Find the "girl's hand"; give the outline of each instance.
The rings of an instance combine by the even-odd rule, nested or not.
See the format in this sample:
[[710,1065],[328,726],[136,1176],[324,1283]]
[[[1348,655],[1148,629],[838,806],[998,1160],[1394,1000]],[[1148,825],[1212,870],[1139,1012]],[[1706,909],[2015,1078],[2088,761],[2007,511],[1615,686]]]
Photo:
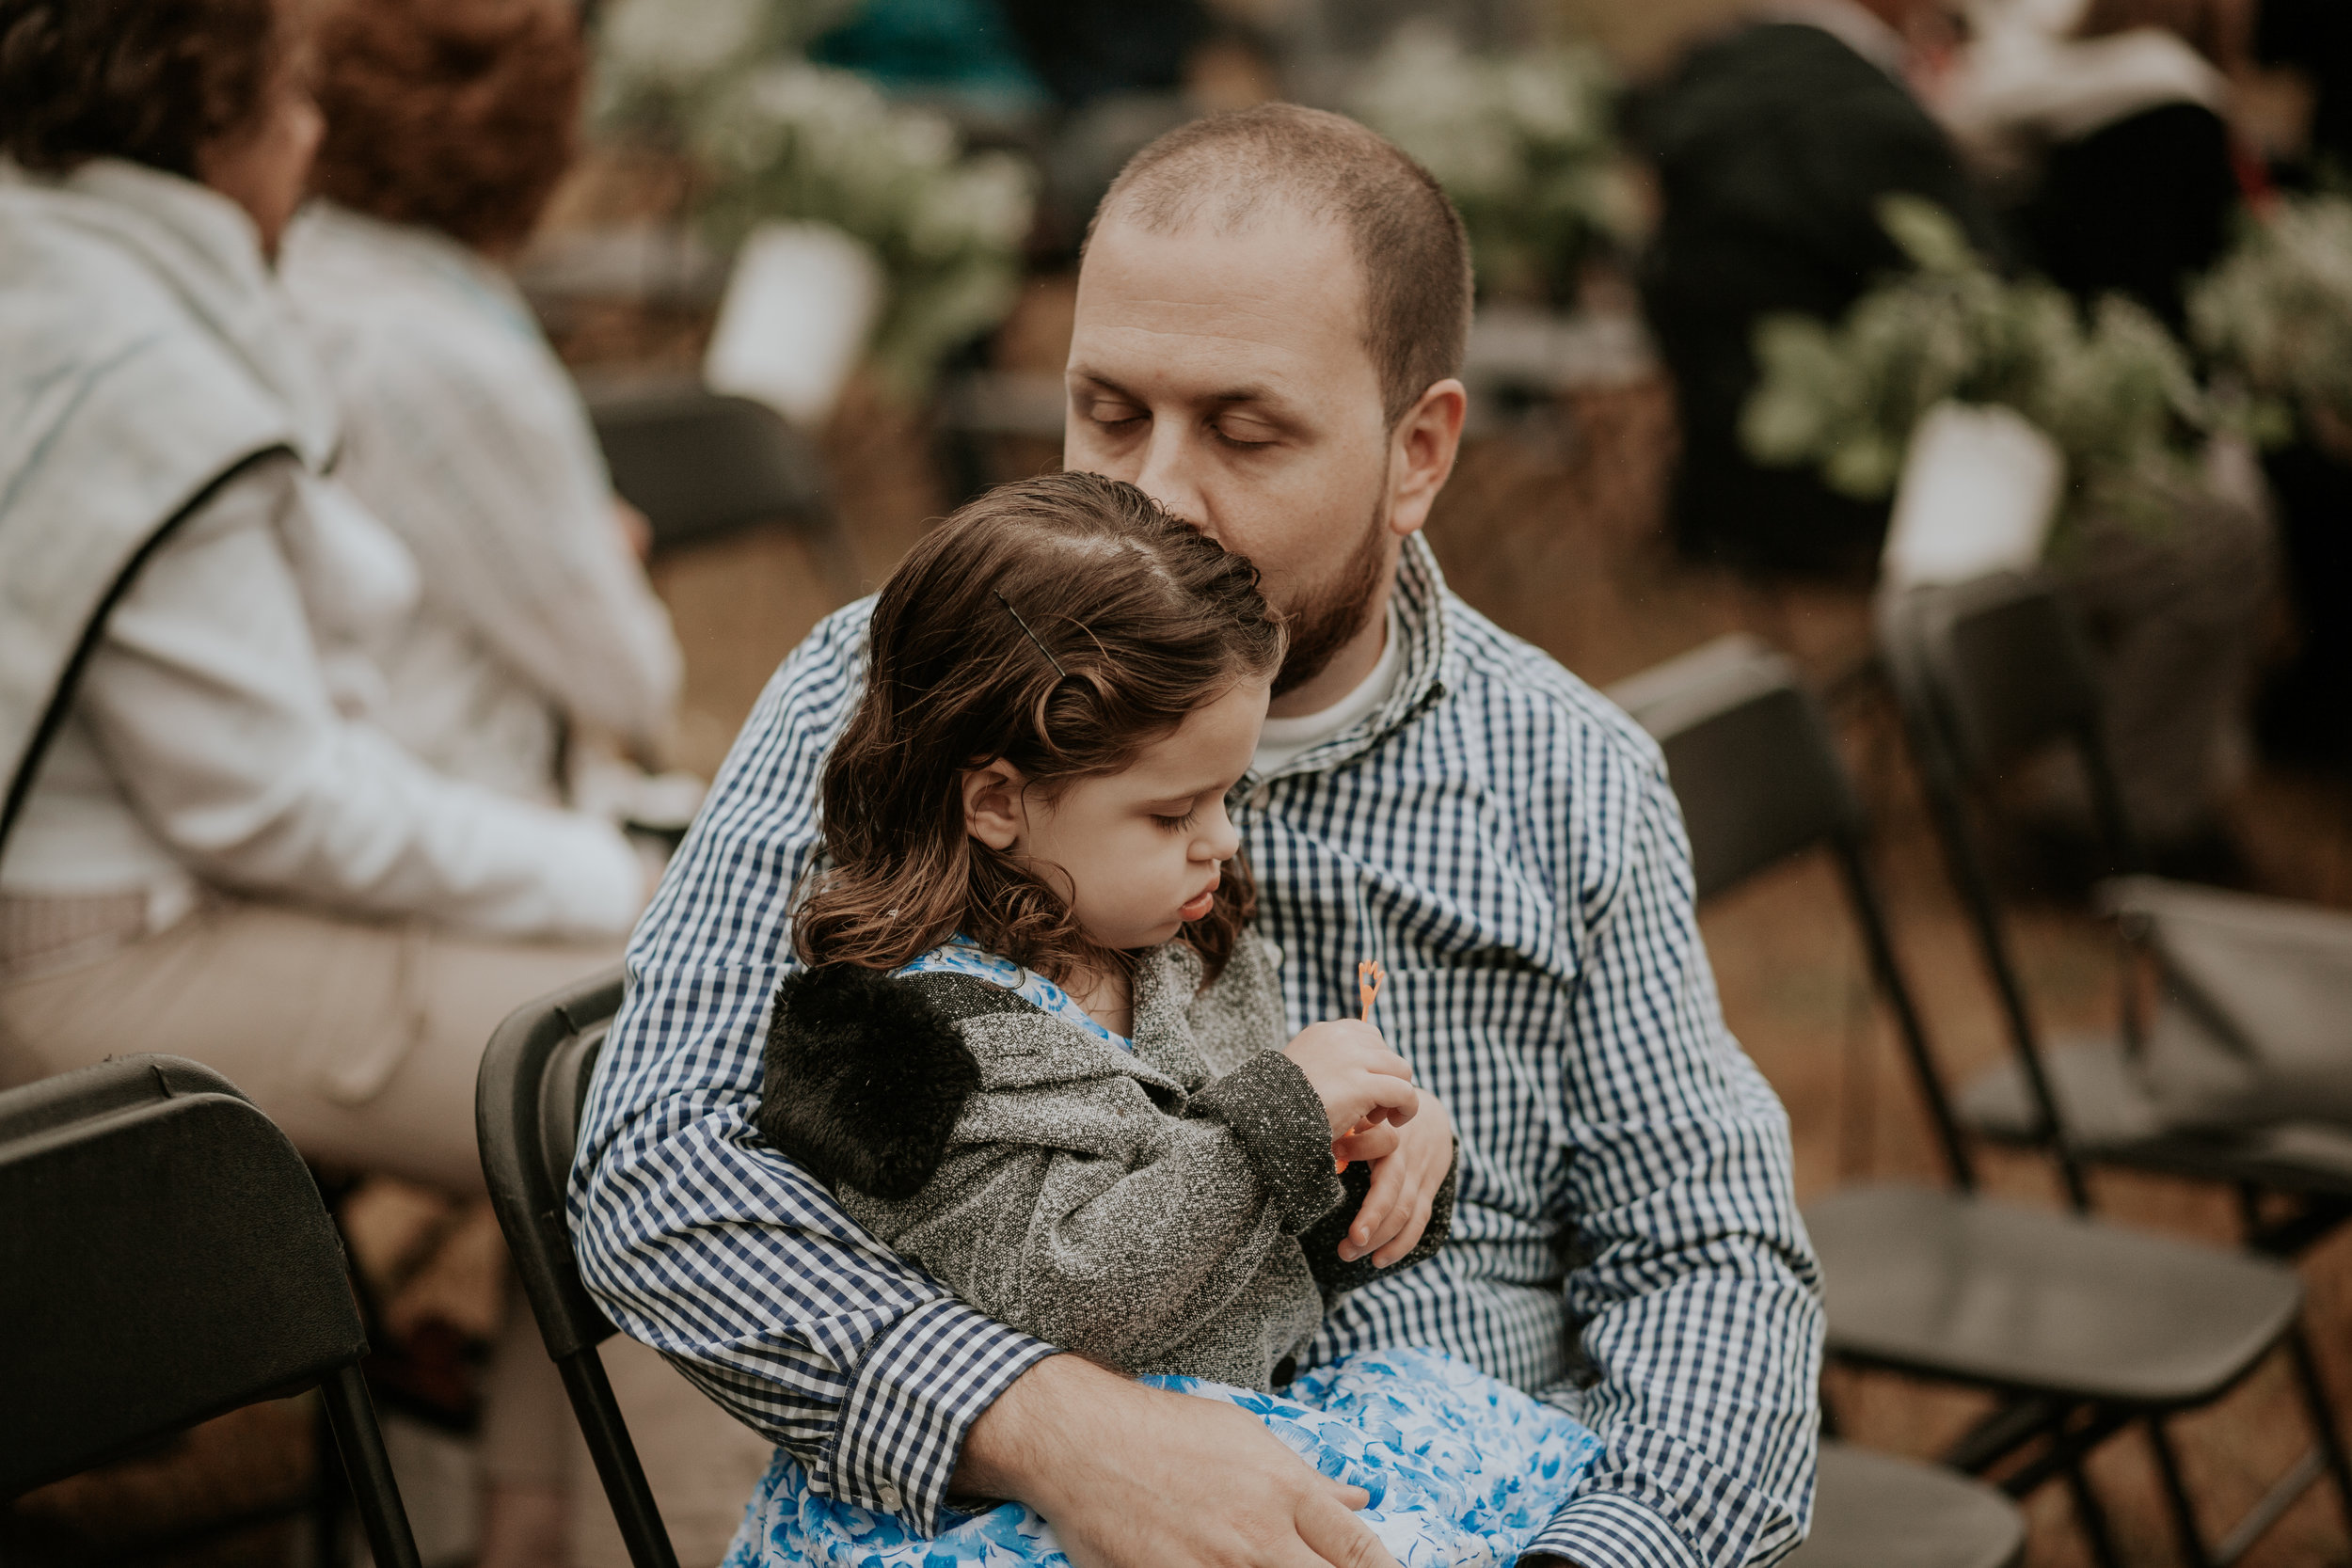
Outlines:
[[1448,1112],[1434,1096],[1422,1095],[1418,1117],[1392,1130],[1398,1142],[1394,1151],[1374,1163],[1373,1182],[1347,1234],[1336,1250],[1343,1260],[1352,1261],[1370,1253],[1376,1266],[1387,1267],[1406,1256],[1418,1244],[1429,1222],[1434,1196],[1442,1184],[1454,1158],[1454,1131]]
[[1333,1138],[1339,1139],[1365,1121],[1403,1124],[1412,1119],[1419,1102],[1408,1065],[1388,1047],[1376,1028],[1359,1021],[1342,1020],[1314,1024],[1293,1038],[1284,1052],[1302,1071],[1326,1108]]

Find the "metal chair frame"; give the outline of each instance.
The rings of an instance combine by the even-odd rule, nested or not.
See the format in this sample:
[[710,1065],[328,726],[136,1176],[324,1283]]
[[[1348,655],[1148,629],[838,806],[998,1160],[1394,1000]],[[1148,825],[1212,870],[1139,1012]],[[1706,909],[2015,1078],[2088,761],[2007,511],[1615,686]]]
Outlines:
[[[2039,1125],[2025,1140],[2049,1153],[2076,1209],[2090,1207],[2085,1165],[2112,1165],[2233,1187],[2249,1247],[2291,1259],[2352,1219],[2352,1161],[2328,1165],[2273,1147],[2261,1136],[2174,1129],[2121,1141],[2090,1141],[2069,1127],[1971,816],[1975,787],[2010,759],[2058,744],[2067,748],[2084,768],[2096,831],[2118,878],[2144,873],[2146,857],[2126,813],[2103,729],[2103,693],[2084,636],[2062,599],[2042,579],[2003,573],[1968,583],[1910,590],[1883,599],[1878,613],[1881,649],[1944,855],[2000,1005],[2014,1061]],[[2144,935],[2128,921],[2119,924],[2122,1051],[2136,1055],[2142,1040],[2141,976],[2153,962]],[[2265,1215],[2266,1197],[2291,1204],[2283,1217]],[[1972,660],[1959,647],[1963,640],[1981,643]],[[1995,1141],[2012,1141],[2002,1130],[1977,1129]]]
[[418,1568],[418,1554],[360,1367],[368,1349],[339,1237],[307,1166],[282,1132],[219,1073],[180,1057],[145,1054],[116,1058],[0,1094],[0,1313],[24,1354],[0,1381],[0,1497],[8,1497],[129,1454],[231,1409],[315,1388],[367,1541],[380,1568]]
[[[1950,1204],[2007,1207],[1977,1196],[1978,1176],[1917,1007],[1894,949],[1885,906],[1869,867],[1867,817],[1836,751],[1819,704],[1798,684],[1788,663],[1750,639],[1725,639],[1611,689],[1661,741],[1684,804],[1700,898],[1726,890],[1802,852],[1827,847],[1835,857],[1879,994],[1888,1006],[1953,1189]],[[1843,1361],[1986,1387],[2003,1402],[1944,1454],[1947,1465],[1979,1476],[2014,1463],[1998,1485],[2020,1498],[2056,1479],[2065,1481],[2096,1559],[2112,1568],[2119,1560],[2105,1513],[2081,1465],[2091,1450],[2144,1418],[2184,1553],[2197,1568],[2233,1562],[2323,1473],[2333,1480],[2348,1523],[2352,1521],[2352,1478],[2297,1313],[2280,1335],[2217,1386],[2163,1403],[2089,1398],[2063,1388],[1989,1382],[1932,1359],[1893,1358],[1839,1345],[1833,1322],[1831,1354]],[[2223,1398],[2281,1344],[2289,1352],[2319,1443],[2215,1549],[2207,1547],[2162,1417]],[[1782,776],[1759,779],[1753,765],[1708,771],[1709,745],[1740,746],[1740,726],[1776,734]],[[2084,1217],[2093,1232],[2110,1229]]]
[[542,1338],[558,1370],[634,1568],[678,1568],[675,1550],[596,1348],[617,1331],[581,1281],[565,1216],[564,1193],[576,1146],[580,1113],[596,1059],[623,996],[624,977],[616,967],[516,1009],[495,1032],[482,1060],[475,1097],[479,1144],[492,1203]]

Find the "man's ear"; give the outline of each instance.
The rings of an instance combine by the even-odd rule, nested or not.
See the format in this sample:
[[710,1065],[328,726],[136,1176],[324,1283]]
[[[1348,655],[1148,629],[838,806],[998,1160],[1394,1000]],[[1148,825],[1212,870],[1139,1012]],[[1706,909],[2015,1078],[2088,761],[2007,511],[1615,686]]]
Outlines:
[[1023,791],[1027,781],[1020,769],[1000,759],[962,773],[960,781],[967,834],[1000,852],[1013,848],[1027,831]]
[[1391,436],[1390,527],[1400,538],[1419,531],[1425,523],[1436,497],[1450,476],[1457,453],[1467,409],[1467,392],[1459,379],[1448,378],[1432,384],[1398,422]]

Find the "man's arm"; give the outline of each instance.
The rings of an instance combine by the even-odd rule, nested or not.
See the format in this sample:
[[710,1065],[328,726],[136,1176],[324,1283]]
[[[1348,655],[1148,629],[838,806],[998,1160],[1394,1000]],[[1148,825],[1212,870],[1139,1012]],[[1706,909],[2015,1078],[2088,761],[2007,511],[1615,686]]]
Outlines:
[[1350,1514],[1367,1497],[1318,1475],[1249,1416],[1229,1405],[1146,1388],[989,1321],[882,1246],[842,1212],[831,1194],[753,1132],[767,1006],[790,959],[785,920],[793,887],[818,848],[817,771],[860,694],[866,606],[858,605],[824,622],[771,682],[630,946],[631,988],[591,1088],[569,1197],[571,1226],[587,1286],[621,1328],[660,1350],[731,1413],[790,1449],[819,1491],[934,1531],[951,1477],[960,1495],[1021,1499],[1055,1522],[1069,1553],[1088,1568],[1396,1568],[1367,1528]]
[[988,1321],[866,1235],[821,1185],[763,1143],[753,1128],[767,1007],[791,960],[786,920],[794,888],[820,846],[816,800],[821,763],[861,694],[866,608],[858,605],[822,623],[770,683],[629,947],[630,988],[589,1096],[569,1197],[583,1279],[620,1327],[661,1351],[732,1413],[792,1450],[820,1492],[934,1529],[954,1456],[973,1418],[1050,1348]]
[[1578,1254],[1565,1291],[1596,1384],[1550,1391],[1605,1441],[1568,1504],[1529,1548],[1591,1568],[1723,1568],[1777,1558],[1800,1541],[1808,1516],[1818,1421],[1818,1380],[1823,1328],[1818,1271],[1795,1207],[1787,1117],[1774,1095],[1724,1030],[1694,915],[1688,845],[1663,776],[1627,769],[1604,820],[1625,824],[1596,885],[1579,891],[1588,923],[1585,968],[1575,1007],[1567,1112]]

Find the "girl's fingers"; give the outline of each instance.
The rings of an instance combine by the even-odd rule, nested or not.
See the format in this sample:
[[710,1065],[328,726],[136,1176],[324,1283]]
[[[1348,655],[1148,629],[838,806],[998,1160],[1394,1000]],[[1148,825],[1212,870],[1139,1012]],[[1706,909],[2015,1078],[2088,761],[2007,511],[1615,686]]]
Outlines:
[[1367,1075],[1366,1085],[1368,1100],[1367,1114],[1398,1124],[1410,1120],[1419,1106],[1420,1093],[1407,1079],[1375,1073]]
[[1394,1127],[1384,1122],[1354,1130],[1334,1142],[1334,1155],[1346,1163],[1380,1161],[1394,1153],[1402,1143],[1401,1135]]

